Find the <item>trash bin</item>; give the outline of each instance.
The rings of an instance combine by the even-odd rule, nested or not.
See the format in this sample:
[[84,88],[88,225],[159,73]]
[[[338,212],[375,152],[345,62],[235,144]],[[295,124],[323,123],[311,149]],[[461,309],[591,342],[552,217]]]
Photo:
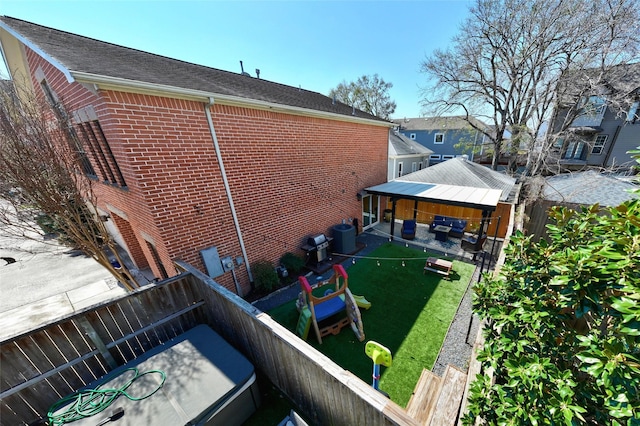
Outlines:
[[392,214],[392,210],[390,209],[385,209],[384,212],[384,222],[390,222],[391,220]]

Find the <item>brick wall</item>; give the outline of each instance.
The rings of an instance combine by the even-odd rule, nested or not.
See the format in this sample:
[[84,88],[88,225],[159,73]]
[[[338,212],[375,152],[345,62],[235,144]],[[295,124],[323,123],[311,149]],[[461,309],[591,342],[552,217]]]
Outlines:
[[[302,254],[300,248],[307,236],[323,232],[329,235],[331,226],[353,218],[361,219],[361,206],[355,195],[365,187],[385,182],[386,176],[388,131],[385,127],[216,104],[210,107],[237,215],[250,263],[265,259],[276,263],[286,251]],[[101,184],[95,185],[102,209],[112,206],[124,212],[149,263],[153,267],[152,259],[143,240],[151,238],[169,275],[175,274],[171,261],[179,258],[204,270],[198,251],[216,245],[221,256],[243,256],[207,122],[203,103],[155,96],[102,90],[95,94],[76,83],[69,85],[57,70],[42,64],[49,83],[71,108],[93,105],[128,186],[126,190]],[[235,271],[245,294],[249,289],[248,276],[244,264]],[[215,279],[234,292],[235,287],[231,273]]]

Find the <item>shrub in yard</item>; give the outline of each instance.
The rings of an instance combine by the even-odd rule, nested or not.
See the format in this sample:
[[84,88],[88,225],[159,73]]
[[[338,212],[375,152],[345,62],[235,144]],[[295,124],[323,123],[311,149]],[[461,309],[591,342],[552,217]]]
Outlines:
[[548,239],[535,243],[521,233],[514,236],[505,250],[508,259],[497,277],[486,276],[476,288],[475,311],[487,321],[484,346],[478,355],[484,370],[493,369],[493,378],[479,375],[471,387],[465,424],[474,425],[478,419],[485,424],[563,424],[640,425],[640,257],[640,200],[632,200],[619,206],[602,210],[596,205],[578,212],[563,208],[555,208],[549,213],[554,223],[548,226]]
[[56,223],[48,216],[44,214],[40,214],[35,217],[36,224],[37,223],[45,234],[59,233],[60,231]]
[[289,277],[297,277],[304,267],[305,262],[301,257],[294,254],[295,253],[287,252],[280,259],[280,264],[286,268],[289,273]]
[[278,276],[276,272],[272,263],[268,261],[257,261],[252,266],[252,272],[256,289],[270,291],[279,285],[279,281]]

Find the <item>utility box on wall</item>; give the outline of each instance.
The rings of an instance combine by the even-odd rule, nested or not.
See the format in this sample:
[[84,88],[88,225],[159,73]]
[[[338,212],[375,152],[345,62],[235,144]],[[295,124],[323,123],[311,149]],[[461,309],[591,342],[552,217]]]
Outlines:
[[231,256],[227,256],[221,259],[221,261],[222,267],[224,272],[227,272],[233,269],[234,269],[234,264],[233,260]]
[[225,271],[221,262],[218,252],[217,247],[214,246],[200,251],[201,256],[204,264],[207,270],[208,275],[212,278],[215,278],[224,274]]

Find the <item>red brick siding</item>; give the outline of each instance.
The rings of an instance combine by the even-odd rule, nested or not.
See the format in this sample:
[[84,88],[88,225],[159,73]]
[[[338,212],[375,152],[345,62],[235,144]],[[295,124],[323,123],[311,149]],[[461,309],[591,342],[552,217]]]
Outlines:
[[[212,108],[213,120],[250,264],[263,259],[276,263],[287,250],[301,255],[300,247],[307,236],[323,232],[330,235],[330,228],[344,219],[361,218],[361,206],[355,195],[364,188],[386,180],[388,129],[384,127],[214,104]],[[123,211],[139,239],[142,231],[151,236],[168,273],[175,274],[170,261],[179,258],[204,270],[198,251],[216,245],[221,256],[237,257],[242,255],[205,114],[204,103],[153,96],[101,90],[98,98],[81,86],[57,79],[49,81],[55,91],[74,101],[77,108],[92,104],[128,185],[127,191],[104,185],[96,185],[101,207],[109,204]],[[246,293],[249,283],[245,268],[241,266],[237,271],[238,278]],[[233,291],[235,287],[230,273],[215,279]],[[144,243],[140,245],[151,265],[151,258]],[[44,74],[58,75],[56,70],[46,69]]]

